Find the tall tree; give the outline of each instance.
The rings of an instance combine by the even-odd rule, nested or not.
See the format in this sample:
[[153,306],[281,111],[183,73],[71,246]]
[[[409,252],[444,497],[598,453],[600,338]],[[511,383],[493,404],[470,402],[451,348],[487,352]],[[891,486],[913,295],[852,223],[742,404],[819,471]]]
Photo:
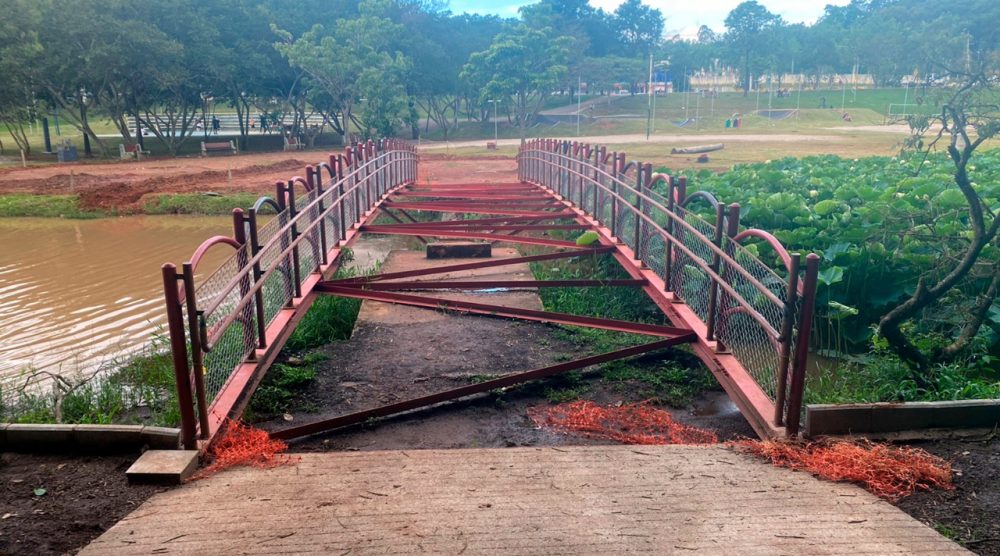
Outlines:
[[620,40],[624,46],[626,55],[647,57],[662,39],[664,28],[664,21],[662,13],[658,10],[642,4],[641,0],[626,0],[614,11],[614,25]]
[[554,36],[552,29],[535,29],[521,23],[508,31],[497,36],[487,50],[472,54],[461,75],[470,85],[480,90],[479,100],[482,105],[488,100],[510,98],[515,111],[515,116],[522,141],[527,137],[527,130],[536,117],[545,101],[567,72],[568,48],[569,38]]
[[761,49],[768,30],[781,23],[780,17],[770,12],[755,0],[749,0],[740,4],[728,14],[725,20],[726,32],[726,40],[739,55],[742,61],[741,81],[744,89],[744,96],[748,96],[751,83],[751,62],[753,54]]

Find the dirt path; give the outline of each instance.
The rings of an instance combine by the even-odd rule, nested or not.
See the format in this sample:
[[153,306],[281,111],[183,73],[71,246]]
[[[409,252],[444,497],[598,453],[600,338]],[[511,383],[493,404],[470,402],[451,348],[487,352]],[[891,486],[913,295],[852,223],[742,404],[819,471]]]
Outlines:
[[[722,141],[732,143],[781,143],[822,142],[834,144],[849,142],[850,138],[842,135],[786,134],[746,134],[734,133],[732,134],[656,134],[647,139],[644,134],[633,134],[590,136],[578,137],[573,139],[594,144],[601,144],[605,145],[635,143],[695,143],[700,141],[709,142]],[[478,141],[428,142],[422,142],[419,149],[431,151],[441,149],[471,147],[481,147],[484,143],[483,139]],[[519,146],[520,139],[502,139],[498,141],[498,146]]]
[[[120,212],[141,212],[144,200],[150,195],[173,193],[217,193],[250,192],[264,194],[273,192],[274,182],[287,180],[294,175],[302,175],[307,164],[326,158],[326,152],[296,153],[294,158],[287,153],[258,153],[246,155],[204,158],[153,159],[137,162],[112,162],[65,164],[0,170],[0,194],[21,194],[44,195],[75,194],[80,196],[81,208],[112,210]],[[421,180],[432,180],[442,183],[477,181],[488,183],[509,180],[511,175],[516,175],[516,162],[512,159],[490,159],[454,158],[430,155],[420,165]]]
[[[44,195],[75,194],[80,196],[81,207],[85,209],[103,209],[127,212],[139,210],[144,197],[151,194],[208,192],[225,193],[242,191],[264,193],[272,191],[275,180],[286,180],[304,169],[307,162],[284,154],[272,155],[245,155],[222,158],[153,160],[136,163],[106,163],[59,165],[0,171],[0,194],[25,194]],[[308,156],[297,152],[298,157]]]
[[84,456],[32,455],[5,453],[0,455],[0,554],[70,554],[98,536],[162,488],[147,486],[128,486],[124,472],[135,459],[135,455],[94,457]]

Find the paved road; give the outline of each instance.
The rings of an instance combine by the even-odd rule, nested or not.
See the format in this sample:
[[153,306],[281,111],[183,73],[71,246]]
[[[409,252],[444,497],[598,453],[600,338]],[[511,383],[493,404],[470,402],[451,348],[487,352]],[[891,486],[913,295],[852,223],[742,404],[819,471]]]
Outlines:
[[966,553],[963,549],[891,505],[853,486],[822,481],[804,473],[779,469],[717,445],[707,446],[626,446],[392,451],[304,454],[297,463],[269,470],[236,469],[156,495],[100,537],[79,554],[266,554],[287,553],[372,554],[424,552],[442,554],[615,554],[627,552],[666,554],[930,554]]

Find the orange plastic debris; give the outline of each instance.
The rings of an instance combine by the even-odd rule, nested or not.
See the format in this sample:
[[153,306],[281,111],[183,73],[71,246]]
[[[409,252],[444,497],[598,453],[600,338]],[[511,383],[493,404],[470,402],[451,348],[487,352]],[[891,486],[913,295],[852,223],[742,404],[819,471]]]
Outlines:
[[714,432],[676,423],[667,411],[654,408],[647,402],[617,406],[600,406],[592,402],[582,400],[553,406],[529,408],[528,415],[537,426],[553,428],[562,432],[582,432],[586,437],[606,439],[628,444],[704,444],[719,442]]
[[267,432],[229,419],[226,424],[225,433],[213,443],[206,454],[212,463],[195,474],[192,479],[200,479],[231,467],[242,465],[263,468],[271,468],[289,463],[295,459],[282,453],[289,447],[283,441],[271,439]]
[[948,462],[921,449],[910,447],[898,447],[867,441],[837,441],[800,444],[775,441],[746,440],[733,444],[751,453],[769,460],[776,465],[793,469],[803,469],[828,480],[858,483],[874,494],[890,500],[895,500],[909,495],[918,490],[928,490],[935,488],[953,490],[951,466]]

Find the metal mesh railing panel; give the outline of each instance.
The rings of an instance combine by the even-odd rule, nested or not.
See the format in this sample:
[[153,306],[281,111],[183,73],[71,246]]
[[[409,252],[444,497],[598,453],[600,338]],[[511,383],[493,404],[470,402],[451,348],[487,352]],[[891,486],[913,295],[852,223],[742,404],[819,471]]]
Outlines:
[[[706,211],[673,206],[674,215],[688,224],[699,233],[694,233],[671,219],[664,207],[672,206],[665,192],[642,189],[643,193],[664,208],[655,207],[646,199],[640,204],[635,189],[639,168],[634,163],[612,177],[590,177],[595,167],[592,162],[566,158],[554,153],[533,152],[529,155],[543,160],[529,177],[556,191],[612,229],[614,236],[634,251],[638,250],[644,263],[667,283],[669,288],[687,304],[705,324],[709,323],[713,289],[715,297],[715,335],[737,358],[766,394],[775,399],[779,361],[777,332],[782,327],[786,277],[762,261],[754,249],[733,243],[729,238],[723,237],[721,249],[732,257],[743,272],[728,268],[719,256],[720,274],[725,285],[737,293],[739,298],[727,293],[708,272],[717,256],[713,243],[716,233],[715,224],[701,216]],[[603,189],[617,191],[621,200],[615,204],[612,193]],[[661,230],[666,230],[673,234],[673,239],[667,239]],[[594,187],[599,189],[595,198],[590,196]],[[672,265],[667,269],[668,249]],[[640,210],[649,220],[638,217]]]
[[713,257],[710,240],[715,234],[714,226],[695,215],[688,213],[681,207],[674,207],[676,214],[695,229],[697,233],[682,228],[680,224],[674,225],[674,235],[678,242],[691,252],[691,255],[680,249],[675,249],[675,257],[670,278],[671,290],[691,307],[704,323],[708,323],[710,292],[716,284],[704,268],[712,265]]
[[[203,323],[206,339],[215,343],[203,347],[209,349],[204,358],[206,393],[209,400],[214,398],[236,366],[246,358],[256,347],[255,322],[252,300],[241,301],[251,290],[253,282],[253,273],[243,271],[252,257],[249,245],[244,245],[233,257],[229,259],[208,279],[200,283],[196,291],[197,306],[206,310],[213,306],[217,308],[203,314]],[[235,287],[226,289],[234,277],[238,279]],[[235,313],[238,318],[227,325],[228,317]]]

